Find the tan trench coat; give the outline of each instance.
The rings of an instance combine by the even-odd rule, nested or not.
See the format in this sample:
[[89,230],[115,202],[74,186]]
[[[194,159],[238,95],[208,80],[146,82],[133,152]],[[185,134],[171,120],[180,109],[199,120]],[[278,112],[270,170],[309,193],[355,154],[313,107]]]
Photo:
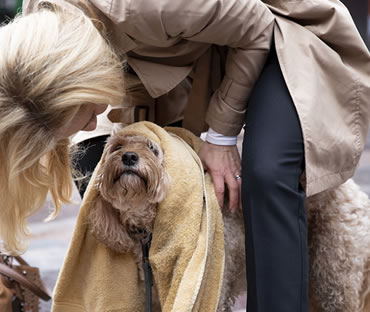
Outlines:
[[[168,113],[167,120],[172,121],[180,116],[186,104],[184,100],[184,82],[190,74],[194,79],[193,88],[202,95],[195,94],[193,100],[197,100],[195,107],[205,114],[205,118],[199,117],[197,129],[202,129],[204,120],[216,131],[225,135],[237,135],[243,124],[249,95],[262,68],[270,47],[272,34],[283,74],[298,113],[304,137],[306,165],[306,194],[310,195],[340,184],[353,175],[365,142],[369,120],[370,84],[370,56],[356,29],[346,8],[337,0],[226,0],[90,0],[98,16],[108,29],[110,40],[118,54],[125,55],[129,64],[134,70],[145,88],[140,87],[135,79],[128,79],[128,85],[134,95],[138,90],[139,97],[132,96],[134,104],[156,98],[162,103],[160,111]],[[220,63],[211,47],[226,46],[228,50],[224,69],[214,65]],[[24,12],[33,11],[38,0],[24,0]],[[73,4],[79,6],[79,0],[67,0]],[[60,3],[67,4],[62,0],[51,0]],[[209,92],[213,92],[212,99],[208,99]],[[198,117],[193,115],[193,121]]]

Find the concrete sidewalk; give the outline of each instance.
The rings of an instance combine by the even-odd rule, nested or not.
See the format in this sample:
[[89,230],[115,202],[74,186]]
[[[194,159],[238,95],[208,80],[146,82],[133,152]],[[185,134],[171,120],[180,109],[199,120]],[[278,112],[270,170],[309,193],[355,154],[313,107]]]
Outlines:
[[[32,265],[36,265],[40,268],[42,277],[47,286],[51,290],[54,288],[58,273],[61,267],[71,239],[81,201],[76,188],[73,194],[73,204],[63,206],[59,215],[55,220],[48,223],[41,222],[49,213],[51,206],[50,198],[41,211],[30,219],[30,226],[32,233],[29,250],[24,254],[24,258]],[[367,147],[361,158],[360,165],[354,178],[357,183],[361,185],[362,189],[370,196],[370,139],[369,137]],[[242,312],[245,311],[245,298],[241,298],[235,306],[234,311]],[[42,302],[40,312],[50,312],[51,302]]]

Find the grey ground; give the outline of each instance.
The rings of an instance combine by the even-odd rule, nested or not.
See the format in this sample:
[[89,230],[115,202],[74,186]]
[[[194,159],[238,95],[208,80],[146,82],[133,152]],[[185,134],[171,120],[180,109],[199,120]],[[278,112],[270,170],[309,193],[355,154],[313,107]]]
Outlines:
[[[74,191],[73,198],[74,204],[63,206],[59,215],[55,220],[48,223],[41,222],[47,216],[52,204],[50,198],[41,211],[30,219],[30,227],[33,233],[30,242],[29,250],[24,254],[24,258],[32,265],[36,265],[40,268],[42,277],[50,291],[54,288],[58,273],[62,265],[72,234],[81,201],[76,189]],[[360,165],[355,175],[354,179],[369,196],[370,194],[370,138],[369,136],[366,148],[361,158]],[[245,311],[245,299],[243,296],[237,303],[233,310],[240,312]],[[42,302],[40,312],[49,312],[51,309],[51,302]]]

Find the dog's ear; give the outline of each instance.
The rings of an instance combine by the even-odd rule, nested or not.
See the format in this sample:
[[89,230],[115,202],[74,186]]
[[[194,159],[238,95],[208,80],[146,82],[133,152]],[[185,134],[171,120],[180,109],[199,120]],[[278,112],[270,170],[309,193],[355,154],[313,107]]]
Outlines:
[[162,201],[165,197],[167,194],[170,183],[170,177],[164,167],[163,168],[161,178],[161,180],[157,187],[156,191],[156,195],[153,201],[154,202],[158,203]]
[[98,196],[92,204],[89,211],[88,218],[89,228],[95,238],[115,251],[121,253],[127,252],[131,250],[134,245],[132,240],[125,228],[120,222],[120,218],[119,211],[115,208],[99,194]]

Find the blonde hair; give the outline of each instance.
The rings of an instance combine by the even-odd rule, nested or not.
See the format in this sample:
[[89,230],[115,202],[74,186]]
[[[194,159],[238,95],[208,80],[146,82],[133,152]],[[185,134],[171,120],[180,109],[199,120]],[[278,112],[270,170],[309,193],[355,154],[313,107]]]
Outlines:
[[54,217],[58,213],[61,203],[68,202],[72,191],[72,184],[69,151],[69,139],[58,139],[56,132],[64,125],[69,124],[82,105],[95,104],[105,104],[118,105],[123,98],[122,66],[120,60],[90,19],[78,9],[73,10],[59,7],[44,1],[34,13],[17,17],[9,24],[0,28],[0,212],[0,235],[9,253],[19,253],[27,248],[26,237],[29,233],[27,226],[26,219],[40,209],[50,190],[54,203],[54,211],[50,217]]

